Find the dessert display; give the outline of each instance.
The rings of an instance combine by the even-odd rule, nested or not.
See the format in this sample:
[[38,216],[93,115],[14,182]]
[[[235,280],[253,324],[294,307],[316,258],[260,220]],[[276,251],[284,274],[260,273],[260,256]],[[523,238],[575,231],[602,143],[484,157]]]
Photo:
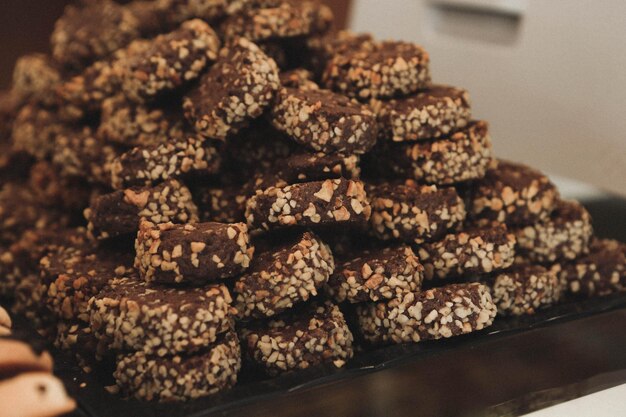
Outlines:
[[[313,368],[337,370],[365,351],[387,345],[448,338],[481,331],[507,316],[530,315],[558,304],[565,298],[578,299],[626,292],[626,245],[594,237],[591,216],[579,202],[562,200],[556,187],[538,170],[494,157],[488,122],[473,118],[468,91],[441,83],[430,70],[430,56],[424,48],[410,42],[378,40],[367,34],[333,32],[331,10],[314,0],[160,0],[119,3],[105,0],[67,7],[53,29],[50,54],[28,54],[16,63],[12,89],[0,95],[0,296],[55,348],[73,356],[87,370],[105,370],[104,361],[114,362],[108,373],[120,397],[148,401],[186,401],[223,392],[239,384],[243,370],[254,369],[267,378]],[[35,383],[50,384],[50,410],[67,410],[74,405],[49,375],[51,358],[16,349],[28,374],[0,380],[0,397]],[[0,351],[11,328],[7,313],[0,308]]]

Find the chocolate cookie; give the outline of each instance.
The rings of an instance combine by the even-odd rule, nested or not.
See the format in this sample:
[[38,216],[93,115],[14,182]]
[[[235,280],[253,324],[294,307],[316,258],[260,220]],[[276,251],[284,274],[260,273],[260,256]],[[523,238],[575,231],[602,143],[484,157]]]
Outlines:
[[56,92],[59,100],[59,117],[69,122],[76,122],[91,116],[96,118],[100,111],[105,100],[118,94],[121,87],[123,72],[127,61],[140,54],[150,47],[150,40],[139,39],[132,42],[125,48],[117,51],[105,60],[97,61],[80,73],[59,85]]
[[40,260],[40,289],[44,303],[50,311],[60,319],[65,320],[72,320],[89,321],[89,310],[88,303],[91,297],[97,295],[110,281],[131,271],[132,261],[130,257],[116,252],[99,251],[89,244],[57,249]]
[[398,239],[405,242],[421,243],[425,241],[442,239],[449,230],[453,230],[463,222],[466,216],[465,205],[453,188],[438,188],[434,186],[421,186],[409,181],[402,184],[389,183],[370,187],[368,191],[372,208],[372,215],[370,221],[374,235],[378,238],[384,240]]
[[425,269],[425,275],[426,279],[458,277],[463,275],[484,274],[508,268],[513,264],[515,255],[515,238],[513,234],[509,233],[504,225],[496,224],[490,227],[470,229],[445,236],[442,240],[421,245],[418,250],[418,256]]
[[246,208],[246,217],[249,227],[253,230],[258,229],[269,230],[283,227],[296,226],[306,226],[350,225],[359,226],[364,224],[369,220],[371,213],[371,208],[362,182],[343,179],[337,179],[289,185],[283,188],[271,187],[257,194],[248,200]]
[[538,263],[552,263],[559,261],[574,260],[588,251],[589,242],[593,234],[593,230],[589,213],[581,204],[575,201],[567,201],[559,200],[549,219],[538,223],[513,230],[517,241],[517,253],[522,259]]
[[468,284],[455,284],[431,289],[421,292],[407,294],[403,297],[386,302],[361,304],[357,306],[357,315],[360,328],[365,339],[372,343],[406,343],[445,338],[465,334],[484,329],[492,324],[495,317],[497,308],[493,301],[488,287],[478,282]]
[[210,26],[201,20],[195,19],[183,23],[179,28],[168,34],[158,36],[152,40],[150,46],[142,52],[128,59],[124,66],[122,88],[128,98],[140,102],[149,101],[162,94],[176,89],[188,83],[197,78],[208,64],[216,60],[220,45],[219,38]]
[[346,30],[337,31],[321,35],[313,35],[306,38],[302,47],[298,48],[298,60],[302,66],[312,71],[316,80],[320,80],[329,60],[338,55],[344,55],[356,50],[371,51],[376,48],[372,35],[368,33],[356,33]]
[[24,100],[29,100],[49,106],[55,105],[54,92],[57,86],[61,81],[61,74],[55,63],[45,54],[37,53],[31,53],[18,58],[14,67],[12,81],[12,90]]
[[133,187],[97,197],[85,212],[85,216],[88,221],[88,231],[99,240],[137,233],[140,219],[145,219],[157,224],[169,222],[180,223],[194,223],[198,221],[197,208],[193,202],[189,189],[176,180],[169,180],[153,187]]
[[205,350],[191,355],[178,355],[162,357],[147,355],[142,351],[129,354],[118,355],[116,369],[113,375],[120,390],[125,394],[143,401],[185,401],[217,393],[235,385],[238,373],[241,367],[241,349],[237,335],[233,332],[228,332]]
[[378,117],[381,128],[381,139],[390,140],[397,142],[422,140],[447,136],[467,126],[471,118],[471,113],[469,96],[466,90],[444,85],[433,85],[413,95],[402,98],[392,99],[387,101],[373,100],[371,105]]
[[262,52],[256,45],[244,38],[240,38],[227,45],[220,52],[218,60],[201,79],[198,87],[186,96],[183,105],[186,117],[196,128],[198,132],[210,138],[225,140],[227,136],[234,134],[247,124],[249,120],[259,117],[272,100],[280,85],[277,66],[274,61]]
[[488,170],[484,179],[477,184],[473,192],[472,214],[478,219],[493,220],[517,226],[531,225],[541,221],[547,220],[556,206],[558,199],[558,191],[546,176],[531,168],[520,164],[499,160]]
[[250,195],[248,188],[237,184],[217,184],[219,185],[198,186],[194,187],[192,191],[194,200],[198,206],[200,221],[206,222],[210,221],[224,223],[232,223],[245,222],[245,212],[246,202]]
[[574,261],[559,265],[555,268],[563,285],[565,290],[572,294],[584,297],[599,296],[604,296],[616,293],[626,292],[626,244],[617,241],[605,239],[594,239],[590,245],[588,254]]
[[126,45],[139,36],[138,23],[130,12],[122,6],[110,0],[104,0],[97,2],[86,2],[80,7],[72,5],[66,6],[63,15],[57,20],[51,37],[52,53],[55,60],[67,67],[75,70],[80,69],[99,59],[103,58]]
[[219,171],[221,163],[221,157],[216,145],[211,141],[194,135],[187,134],[184,139],[175,139],[166,143],[134,148],[111,161],[111,184],[113,188],[118,189],[134,186],[147,186],[171,179],[178,179],[188,177],[193,174],[203,175],[203,176],[215,174]]
[[255,42],[273,39],[291,38],[326,32],[330,27],[333,17],[331,8],[316,1],[302,0],[304,1],[282,1],[274,7],[244,9],[225,20],[221,27],[221,32],[226,39],[231,39],[239,37],[243,37]]
[[399,246],[364,252],[361,256],[339,264],[330,278],[326,287],[327,292],[336,302],[340,303],[347,300],[351,303],[357,303],[367,301],[378,301],[398,298],[407,293],[413,293],[419,291],[423,280],[423,268],[414,252],[408,246]]
[[317,151],[328,153],[363,154],[371,149],[376,142],[378,129],[375,115],[368,107],[339,94],[334,93],[328,90],[282,88],[279,92],[270,116],[273,125],[278,129],[284,132],[302,145]]
[[154,224],[147,221],[141,221],[135,245],[136,251],[135,265],[139,270],[142,278],[148,282],[154,282],[171,284],[180,283],[202,284],[227,278],[240,274],[248,268],[255,249],[250,246],[246,225],[242,223],[227,224],[223,223],[205,223],[178,225],[171,223]]
[[558,302],[561,296],[562,286],[555,272],[538,265],[523,265],[497,275],[492,288],[493,300],[498,308],[498,314],[517,316],[527,314],[533,314],[539,309],[548,307]]
[[371,98],[389,98],[399,95],[407,95],[415,92],[419,89],[427,87],[430,82],[429,61],[429,54],[421,47],[415,44],[398,41],[386,41],[382,42],[368,42],[360,43],[358,48],[335,54],[329,61],[323,76],[323,83],[325,87],[360,100],[367,100]]
[[305,232],[293,238],[269,245],[269,248],[257,248],[257,253],[251,265],[250,269],[237,279],[234,286],[235,300],[235,306],[240,317],[270,317],[290,308],[298,303],[306,301],[317,294],[319,289],[326,283],[334,268],[334,260],[329,248],[317,236],[310,232]]
[[100,139],[88,126],[76,129],[66,128],[59,132],[55,138],[55,145],[52,154],[52,161],[62,176],[83,178],[92,183],[109,185],[111,181],[111,162],[118,154],[119,150]]
[[353,336],[347,325],[343,315],[337,306],[327,302],[323,304],[312,304],[300,311],[291,312],[270,321],[247,327],[242,330],[244,348],[249,358],[269,375],[276,375],[286,372],[306,369],[323,364],[331,363],[338,368],[343,366],[353,355]]
[[117,95],[103,101],[99,128],[97,133],[104,139],[127,146],[154,146],[178,139],[183,137],[183,124],[182,115],[177,110],[167,107],[149,106],[131,102],[121,95]]
[[419,182],[441,185],[448,185],[481,178],[485,175],[492,157],[491,141],[487,123],[483,121],[473,121],[464,129],[455,133],[448,137],[433,141],[422,141],[414,143],[382,143],[379,149],[375,149],[371,154],[371,162],[376,165],[379,172],[386,175],[390,173],[403,178],[411,177]]
[[98,294],[90,300],[90,324],[97,338],[108,345],[109,349],[139,351],[149,355],[165,356],[174,354],[197,352],[209,347],[217,340],[219,334],[229,331],[233,325],[231,316],[234,312],[230,306],[231,298],[228,289],[223,285],[198,288],[176,288],[161,286],[152,286],[132,275],[127,277],[114,279]]
[[12,133],[13,148],[17,151],[23,151],[38,159],[44,159],[50,156],[54,150],[55,140],[56,136],[64,130],[64,126],[60,122],[53,112],[35,104],[27,104],[21,108],[14,121]]

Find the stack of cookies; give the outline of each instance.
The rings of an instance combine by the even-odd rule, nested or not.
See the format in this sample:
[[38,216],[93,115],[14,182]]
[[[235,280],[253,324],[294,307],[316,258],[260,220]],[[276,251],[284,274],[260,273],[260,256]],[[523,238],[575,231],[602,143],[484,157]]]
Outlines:
[[67,7],[53,30],[51,55],[33,54],[20,58],[15,68],[13,89],[0,95],[0,295],[13,301],[13,310],[27,316],[40,332],[59,347],[74,351],[88,369],[107,356],[115,361],[114,377],[122,394],[146,400],[187,400],[234,386],[243,361],[270,376],[317,366],[341,367],[354,355],[355,333],[367,344],[416,342],[465,334],[489,327],[497,314],[529,314],[558,302],[565,291],[591,297],[626,290],[626,251],[623,244],[593,238],[589,214],[577,202],[563,201],[550,181],[534,169],[493,158],[488,123],[473,119],[467,90],[431,82],[428,53],[419,45],[398,41],[379,41],[366,34],[332,33],[330,9],[314,0],[136,0],[124,5],[107,0]]

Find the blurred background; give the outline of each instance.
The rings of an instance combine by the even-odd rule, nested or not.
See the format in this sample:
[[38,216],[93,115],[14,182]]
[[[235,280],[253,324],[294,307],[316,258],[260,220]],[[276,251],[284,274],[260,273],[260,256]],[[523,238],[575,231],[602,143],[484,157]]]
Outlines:
[[[490,121],[496,152],[502,157],[522,161],[537,167],[552,175],[568,197],[590,199],[599,194],[595,187],[626,195],[626,66],[626,2],[618,0],[413,0],[326,0],[337,16],[337,26],[374,33],[377,37],[409,40],[423,44],[430,53],[434,81],[466,87],[472,96],[475,116]],[[0,0],[0,36],[2,47],[0,58],[0,88],[8,87],[14,60],[27,51],[46,51],[53,24],[69,0]]]

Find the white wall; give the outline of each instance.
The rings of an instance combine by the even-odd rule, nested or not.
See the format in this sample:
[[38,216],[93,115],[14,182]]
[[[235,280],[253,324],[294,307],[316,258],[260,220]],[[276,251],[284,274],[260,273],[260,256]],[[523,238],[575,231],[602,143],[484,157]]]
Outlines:
[[577,179],[626,195],[626,0],[356,0],[351,18],[351,29],[359,31],[371,31],[380,39],[403,39],[421,43],[431,54],[433,81],[463,86],[471,92],[476,117],[490,121],[496,151],[500,156],[529,163],[547,172]]

